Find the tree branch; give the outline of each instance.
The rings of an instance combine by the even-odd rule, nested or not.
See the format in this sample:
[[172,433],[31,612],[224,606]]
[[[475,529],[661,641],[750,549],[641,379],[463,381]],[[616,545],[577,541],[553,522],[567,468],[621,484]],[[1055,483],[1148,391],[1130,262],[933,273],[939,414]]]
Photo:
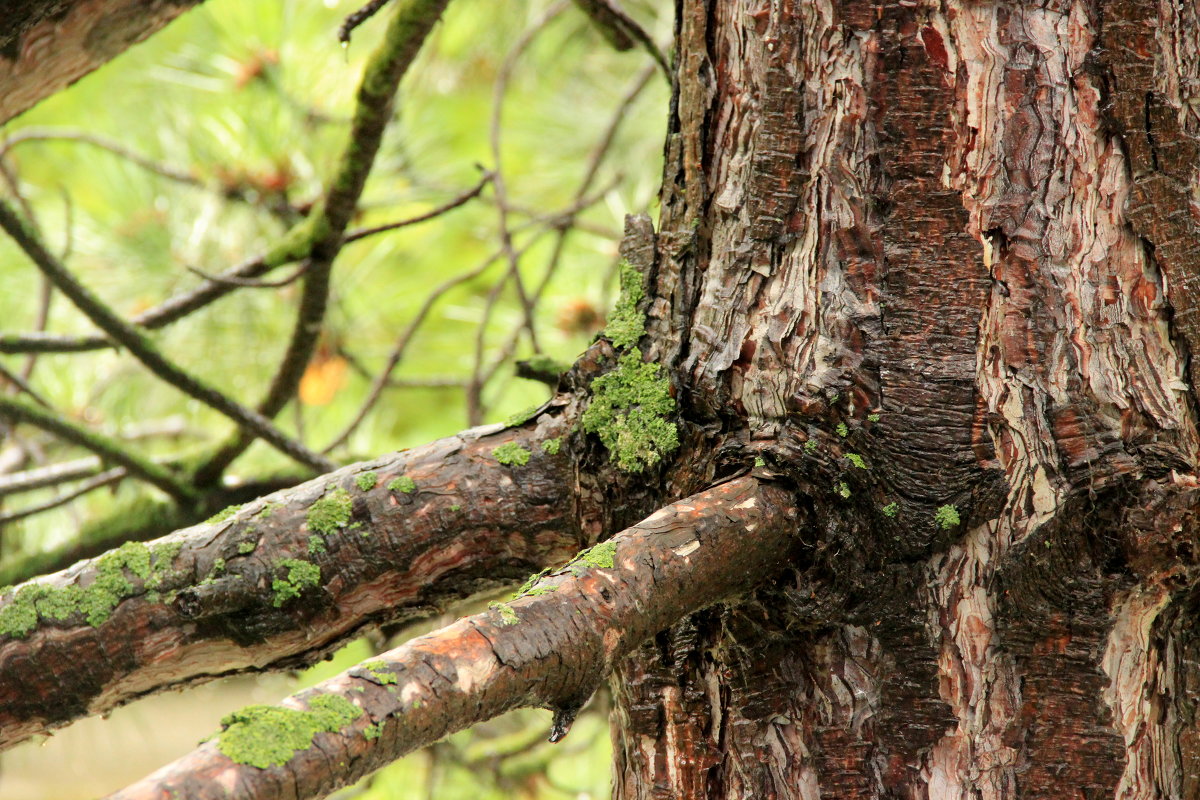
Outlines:
[[[575,505],[576,467],[566,447],[544,449],[541,443],[567,435],[568,422],[548,413],[521,429],[477,429],[417,449],[348,467],[146,545],[128,544],[99,558],[4,593],[0,609],[0,748],[90,714],[99,714],[150,692],[240,671],[293,668],[319,659],[366,626],[415,619],[452,600],[518,581],[524,575],[565,559],[584,543]],[[493,451],[507,443],[530,455],[525,465],[499,463]]]
[[[263,800],[320,797],[349,784],[401,756],[453,732],[521,706],[546,706],[556,712],[550,738],[556,742],[616,662],[652,635],[701,608],[750,589],[785,563],[795,544],[796,510],[790,492],[745,476],[667,507],[607,542],[582,553],[565,567],[529,583],[517,599],[415,640],[285,700],[281,707],[252,707],[227,717],[220,737],[112,796],[111,800],[147,800],[180,795],[197,800],[224,798],[235,785],[239,795]],[[303,732],[287,741],[280,736],[279,721]]]

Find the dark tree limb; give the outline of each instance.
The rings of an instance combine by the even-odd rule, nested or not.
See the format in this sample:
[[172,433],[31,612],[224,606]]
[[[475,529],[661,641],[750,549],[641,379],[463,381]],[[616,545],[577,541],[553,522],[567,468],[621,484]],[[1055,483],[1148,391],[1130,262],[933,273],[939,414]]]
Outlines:
[[269,735],[270,725],[260,731],[246,721],[256,714],[250,709],[226,719],[237,720],[217,738],[139,782],[111,796],[112,800],[145,800],[182,795],[195,800],[226,798],[230,789],[257,800],[321,797],[449,733],[521,706],[548,707],[556,712],[550,740],[562,738],[574,716],[620,658],[685,615],[752,588],[785,564],[796,543],[797,510],[790,492],[745,476],[668,506],[551,574],[532,582],[517,599],[412,641],[284,701],[284,707],[297,710],[341,707],[342,715],[301,749],[253,753],[238,747],[238,740]]
[[4,29],[0,33],[0,123],[6,122],[45,98],[64,88],[160,29],[181,13],[196,4],[199,0],[102,0],[98,2],[81,0],[33,0],[29,2],[8,2],[3,4]]
[[[292,668],[317,660],[369,625],[408,621],[434,612],[446,602],[515,582],[531,572],[563,561],[586,543],[578,521],[575,466],[567,447],[543,449],[541,443],[567,435],[568,423],[548,413],[523,428],[468,431],[421,448],[350,466],[147,545],[133,544],[3,594],[0,611],[0,748],[88,715],[103,713],[147,693],[237,672]],[[530,458],[524,466],[499,464],[493,450],[507,443],[523,448]]]

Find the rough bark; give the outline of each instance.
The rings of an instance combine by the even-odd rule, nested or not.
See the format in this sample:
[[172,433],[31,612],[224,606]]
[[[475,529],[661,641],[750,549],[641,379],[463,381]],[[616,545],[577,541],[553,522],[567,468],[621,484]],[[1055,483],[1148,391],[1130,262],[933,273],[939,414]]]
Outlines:
[[4,22],[0,35],[0,125],[64,88],[160,29],[180,14],[197,4],[199,0],[67,0],[4,0],[0,5],[0,19]]
[[[534,582],[515,600],[415,640],[284,701],[287,708],[314,709],[321,698],[339,697],[350,713],[339,729],[316,734],[311,744],[273,766],[267,753],[249,756],[233,747],[231,730],[111,798],[118,800],[183,796],[197,800],[235,795],[260,799],[322,797],[406,753],[471,724],[523,705],[553,708],[552,742],[565,735],[576,713],[619,659],[642,641],[688,613],[741,592],[774,573],[796,547],[795,530],[803,525],[789,491],[745,476],[668,506],[557,571]],[[257,758],[260,766],[243,762]]]
[[[540,445],[567,432],[559,415],[547,414],[517,430],[478,429],[413,450],[354,465],[242,507],[226,519],[202,524],[145,545],[135,545],[6,592],[0,603],[0,675],[0,744],[3,748],[86,715],[99,714],[151,692],[239,672],[291,668],[315,662],[367,626],[411,620],[439,612],[448,602],[519,581],[529,573],[562,562],[588,542],[577,521],[575,464],[565,448],[553,456]],[[58,613],[64,590],[75,593],[107,583],[118,586],[114,605],[94,595]],[[499,464],[493,451],[507,442],[526,448],[532,456],[525,466]],[[295,561],[319,568],[319,581],[307,584]]]
[[811,497],[826,522],[791,590],[773,590],[735,612],[701,614],[648,645],[619,668],[617,797],[834,797],[1186,797],[1197,748],[1190,637],[1181,622],[1190,607],[1193,469],[1198,443],[1188,370],[1195,246],[1197,24],[1190,3],[777,2],[682,0],[678,13],[678,66],[651,305],[652,354],[671,368],[690,435],[667,484],[675,492],[756,456]]

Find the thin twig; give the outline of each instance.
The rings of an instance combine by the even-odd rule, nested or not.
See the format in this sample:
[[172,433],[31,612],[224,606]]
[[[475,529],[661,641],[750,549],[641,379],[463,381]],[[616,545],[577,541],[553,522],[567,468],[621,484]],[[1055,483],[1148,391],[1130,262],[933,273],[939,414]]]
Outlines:
[[622,51],[630,49],[635,42],[641,45],[661,69],[667,81],[671,81],[671,72],[666,57],[646,30],[620,7],[615,0],[575,0],[576,4],[592,21],[614,48]]
[[157,377],[251,430],[281,452],[303,464],[321,472],[332,471],[337,466],[299,444],[278,430],[266,417],[243,406],[185,371],[164,357],[150,340],[119,317],[116,313],[76,279],[43,245],[36,235],[5,202],[0,201],[0,225],[35,264],[94,324],[123,346]]
[[16,388],[23,392],[40,405],[47,408],[50,407],[49,403],[19,374],[12,372],[0,361],[0,378],[10,383]]
[[98,457],[91,456],[83,458],[8,474],[0,475],[0,497],[53,486],[91,476],[104,469],[102,461]]
[[14,398],[0,395],[0,416],[15,422],[24,422],[91,451],[105,460],[125,467],[131,476],[137,477],[159,488],[180,503],[189,503],[194,495],[190,487],[180,481],[165,468],[128,450],[112,438],[84,428],[68,421],[57,413],[39,408]]
[[371,0],[367,4],[356,11],[346,16],[337,33],[338,41],[344,45],[349,43],[353,30],[360,26],[377,13],[389,0]]
[[305,261],[290,274],[282,278],[273,280],[234,277],[211,274],[191,265],[186,265],[187,270],[209,281],[225,283],[234,286],[248,288],[280,288],[291,284],[306,274],[310,266],[310,262]]
[[483,190],[493,179],[493,174],[486,171],[480,181],[471,189],[462,193],[444,204],[417,216],[403,220],[373,227],[357,228],[347,233],[344,239],[344,243],[348,243],[381,233],[405,227],[433,219],[463,205],[472,199],[479,196]]
[[128,476],[128,470],[124,467],[117,467],[102,473],[81,484],[71,491],[53,498],[44,502],[24,507],[11,512],[0,514],[0,527],[10,523],[36,515],[62,506],[82,496],[95,490],[118,482]]

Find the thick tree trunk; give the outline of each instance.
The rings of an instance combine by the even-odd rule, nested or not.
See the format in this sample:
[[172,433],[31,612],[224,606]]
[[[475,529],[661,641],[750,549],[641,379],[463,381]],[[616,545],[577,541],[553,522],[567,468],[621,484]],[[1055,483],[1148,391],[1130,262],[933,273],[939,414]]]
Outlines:
[[650,354],[670,370],[687,429],[678,465],[664,474],[664,494],[681,496],[740,466],[795,482],[823,523],[789,578],[736,608],[699,613],[652,641],[619,668],[615,733],[618,798],[838,798],[1195,797],[1200,795],[1194,583],[1197,432],[1187,354],[1200,345],[1195,284],[1200,258],[1195,206],[1200,58],[1200,23],[1195,3],[1085,2],[1052,3],[681,0],[678,11],[677,84],[652,285]]

